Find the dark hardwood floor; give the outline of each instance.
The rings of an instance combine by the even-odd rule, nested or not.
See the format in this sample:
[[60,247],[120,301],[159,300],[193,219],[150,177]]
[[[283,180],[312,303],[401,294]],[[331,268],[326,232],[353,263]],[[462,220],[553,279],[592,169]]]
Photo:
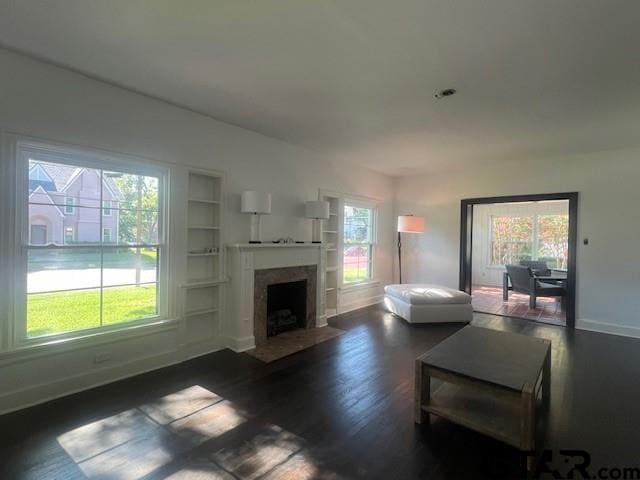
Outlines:
[[[177,365],[0,417],[0,479],[146,478],[197,479],[213,478],[316,479],[346,478],[421,479],[520,478],[520,458],[516,450],[440,419],[433,419],[430,426],[416,426],[413,421],[414,358],[459,329],[462,325],[410,325],[375,306],[340,316],[329,323],[348,332],[344,335],[268,365],[247,355],[223,351]],[[545,445],[552,451],[552,460],[543,464],[563,478],[580,459],[564,457],[559,450],[585,450],[591,457],[590,475],[598,478],[600,468],[640,467],[640,340],[561,328],[505,317],[475,314],[475,325],[542,337],[552,340],[552,390]],[[548,471],[542,478],[554,478]],[[582,478],[580,471],[572,478]]]

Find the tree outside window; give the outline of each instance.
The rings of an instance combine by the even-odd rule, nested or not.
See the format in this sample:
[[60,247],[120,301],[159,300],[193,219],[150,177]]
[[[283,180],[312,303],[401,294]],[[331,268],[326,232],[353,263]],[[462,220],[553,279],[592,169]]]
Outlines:
[[490,265],[499,265],[518,264],[523,260],[534,260],[545,261],[550,268],[566,268],[568,257],[568,214],[544,214],[542,215],[518,216],[491,216],[491,232]]
[[533,218],[525,216],[491,216],[491,265],[498,265],[517,264],[522,260],[531,259],[533,247]]
[[546,261],[548,266],[554,268],[567,268],[568,254],[568,243],[569,219],[568,215],[538,215],[537,220],[538,225],[537,232],[538,245],[537,254],[538,260]]

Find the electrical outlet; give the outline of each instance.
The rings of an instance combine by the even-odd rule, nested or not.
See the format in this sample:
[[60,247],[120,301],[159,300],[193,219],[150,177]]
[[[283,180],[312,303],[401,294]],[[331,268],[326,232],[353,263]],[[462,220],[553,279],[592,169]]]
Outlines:
[[101,363],[109,361],[111,358],[111,354],[108,352],[99,352],[101,353],[96,353],[94,356],[94,363]]

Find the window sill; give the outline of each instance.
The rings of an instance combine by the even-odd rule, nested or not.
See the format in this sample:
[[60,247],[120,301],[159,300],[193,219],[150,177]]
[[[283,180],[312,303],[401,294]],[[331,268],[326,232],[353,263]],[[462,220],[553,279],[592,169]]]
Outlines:
[[376,279],[366,280],[367,281],[349,283],[342,286],[341,291],[347,291],[362,289],[381,285],[380,284],[380,281]]
[[178,328],[179,319],[164,319],[148,323],[130,326],[115,330],[99,332],[93,332],[83,335],[60,339],[50,339],[32,340],[17,347],[0,353],[0,367],[16,363],[20,363],[41,357],[54,355],[132,339]]

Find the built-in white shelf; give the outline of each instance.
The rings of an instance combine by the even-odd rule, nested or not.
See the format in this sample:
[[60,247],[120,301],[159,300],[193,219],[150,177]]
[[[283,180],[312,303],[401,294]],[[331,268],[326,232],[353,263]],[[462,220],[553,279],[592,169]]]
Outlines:
[[188,201],[190,202],[197,203],[210,204],[215,205],[219,205],[222,203],[218,200],[199,199],[197,198],[189,198]]
[[261,248],[323,248],[325,244],[313,243],[310,242],[306,243],[275,243],[265,242],[263,243],[246,243],[228,244],[226,248],[240,248],[238,249]]
[[220,227],[218,226],[195,225],[194,225],[190,225],[189,227],[188,225],[188,229],[193,230],[220,230]]
[[320,191],[319,199],[329,202],[329,218],[323,222],[323,232],[322,240],[326,246],[327,258],[325,269],[325,295],[323,299],[325,309],[325,313],[327,317],[335,316],[338,312],[339,303],[340,287],[342,283],[341,273],[341,266],[338,264],[341,260],[336,252],[341,249],[342,242],[340,237],[342,230],[340,223],[341,217],[340,213],[343,208],[343,202],[340,194]]
[[190,317],[208,314],[215,313],[216,313],[220,310],[217,308],[206,308],[202,309],[190,311],[187,311],[185,314],[186,317]]
[[228,279],[224,278],[218,279],[211,278],[209,279],[204,279],[192,280],[185,283],[180,286],[183,288],[189,289],[194,288],[205,288],[215,286],[222,284],[227,283]]
[[224,301],[224,285],[227,281],[224,268],[223,233],[223,185],[224,177],[222,173],[203,169],[189,168],[186,201],[186,227],[187,245],[184,280],[180,286],[182,290],[181,314],[187,321],[184,338],[186,346],[204,345],[208,346],[217,340]]

